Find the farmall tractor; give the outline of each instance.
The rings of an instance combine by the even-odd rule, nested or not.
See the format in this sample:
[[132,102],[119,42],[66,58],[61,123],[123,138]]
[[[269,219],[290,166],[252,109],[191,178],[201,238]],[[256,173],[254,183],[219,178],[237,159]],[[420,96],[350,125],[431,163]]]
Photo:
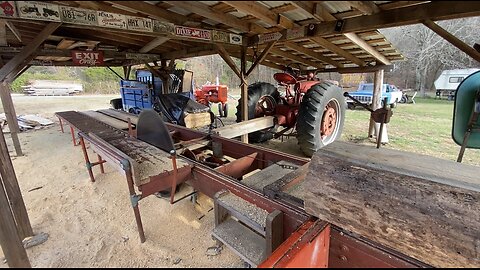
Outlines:
[[[281,95],[277,88],[270,83],[260,82],[248,86],[248,115],[250,119],[268,116],[275,116],[275,126],[249,134],[249,142],[263,142],[283,135],[296,137],[301,150],[309,157],[319,149],[331,143],[340,137],[343,128],[346,108],[346,102],[340,87],[329,81],[322,81],[315,78],[315,73],[311,72],[306,76],[302,76],[289,65],[284,72],[274,74],[274,78],[282,88],[285,88],[285,94]],[[237,107],[237,122],[241,122],[241,109],[242,99]]]

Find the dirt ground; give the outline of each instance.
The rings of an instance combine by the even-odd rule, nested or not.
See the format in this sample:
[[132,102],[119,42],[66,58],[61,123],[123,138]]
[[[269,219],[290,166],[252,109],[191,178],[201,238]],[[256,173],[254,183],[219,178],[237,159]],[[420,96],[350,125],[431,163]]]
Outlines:
[[[13,96],[17,114],[36,113],[55,121],[55,125],[45,129],[25,132],[19,135],[25,156],[16,157],[14,152],[10,152],[33,229],[35,233],[44,232],[49,234],[48,242],[26,250],[33,267],[202,267],[242,267],[243,263],[235,254],[226,248],[217,256],[206,256],[207,248],[215,244],[211,237],[211,231],[214,226],[214,213],[209,205],[200,200],[201,207],[197,207],[189,200],[184,200],[172,206],[167,200],[151,196],[139,202],[147,241],[141,245],[138,235],[125,179],[111,167],[106,165],[106,174],[99,174],[99,168],[94,168],[96,183],[90,183],[80,146],[74,147],[69,133],[61,133],[58,122],[53,116],[55,111],[100,109],[109,107],[109,100],[115,96],[44,97]],[[0,249],[0,268],[7,267]],[[9,135],[6,135],[9,149],[13,149]]]

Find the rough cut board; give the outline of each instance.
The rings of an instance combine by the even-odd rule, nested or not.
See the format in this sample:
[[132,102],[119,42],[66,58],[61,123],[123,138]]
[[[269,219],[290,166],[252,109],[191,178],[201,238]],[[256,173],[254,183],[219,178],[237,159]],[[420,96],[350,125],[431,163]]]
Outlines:
[[[349,148],[347,144],[337,144],[337,148],[333,145],[329,145],[326,150],[317,152],[310,163],[309,171],[303,184],[305,207],[307,212],[342,228],[353,232],[436,267],[480,267],[480,187],[479,168],[399,151],[362,146]],[[459,172],[460,177],[454,177],[454,172]],[[440,162],[442,167],[436,168]],[[465,172],[475,173],[470,175]]]
[[129,114],[129,113],[120,110],[110,109],[104,109],[102,110],[98,110],[97,112],[110,116],[125,122],[128,122],[128,118],[130,118],[131,123],[135,125],[137,125],[138,121],[138,115]]
[[[107,142],[134,161],[135,168],[133,168],[134,174],[134,181],[137,186],[139,186],[150,182],[150,176],[155,176],[165,172],[172,171],[173,169],[172,161],[170,157],[170,154],[147,143],[131,137],[127,137],[118,139]],[[185,161],[180,158],[177,158],[177,168],[179,169],[189,165]]]
[[89,116],[97,120],[105,123],[115,128],[119,129],[124,130],[128,129],[128,123],[126,123],[117,119],[108,116],[98,112],[94,111],[83,111],[79,113],[81,113]]

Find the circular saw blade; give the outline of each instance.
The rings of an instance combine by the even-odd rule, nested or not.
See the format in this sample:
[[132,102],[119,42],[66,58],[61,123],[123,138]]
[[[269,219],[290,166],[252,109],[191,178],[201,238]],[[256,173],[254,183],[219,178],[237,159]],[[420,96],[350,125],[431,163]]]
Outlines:
[[168,129],[163,120],[157,112],[153,110],[144,110],[139,114],[138,122],[136,127],[137,133],[137,139],[141,140],[170,153],[170,151],[175,150],[173,142]]

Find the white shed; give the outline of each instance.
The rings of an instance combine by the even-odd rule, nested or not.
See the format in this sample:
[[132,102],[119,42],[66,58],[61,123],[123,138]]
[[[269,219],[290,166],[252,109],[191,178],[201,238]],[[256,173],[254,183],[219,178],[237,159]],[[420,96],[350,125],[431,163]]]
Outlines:
[[441,74],[436,80],[434,84],[437,91],[439,90],[444,91],[455,91],[459,85],[466,77],[475,72],[480,70],[480,69],[470,68],[472,69],[460,69],[448,70],[444,70]]

